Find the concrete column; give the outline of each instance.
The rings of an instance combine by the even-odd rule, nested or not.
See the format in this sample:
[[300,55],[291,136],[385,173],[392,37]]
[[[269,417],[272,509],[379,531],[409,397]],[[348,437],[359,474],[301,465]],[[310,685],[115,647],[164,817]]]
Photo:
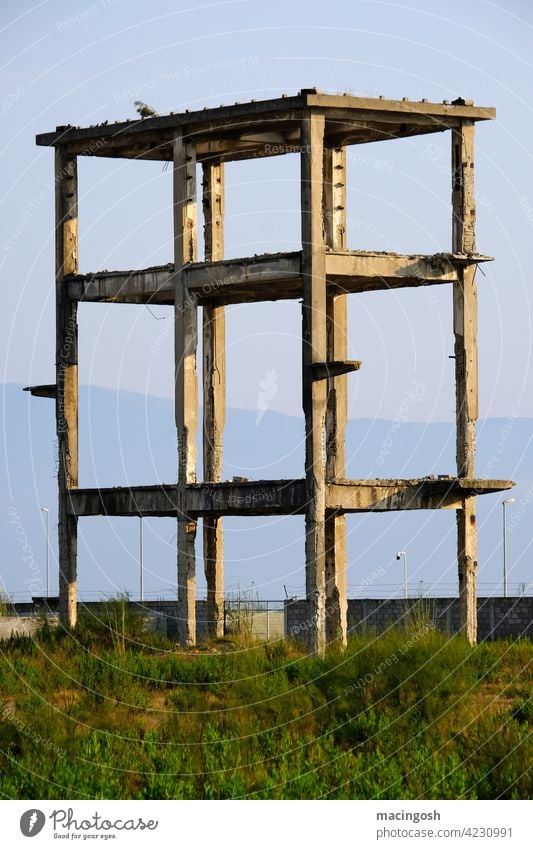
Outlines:
[[57,146],[55,154],[56,273],[56,422],[58,446],[58,487],[59,613],[62,622],[71,627],[76,626],[77,614],[77,518],[68,513],[69,490],[78,486],[78,344],[77,303],[69,299],[64,277],[78,272],[78,215],[77,160],[64,146]]
[[[475,425],[478,415],[477,309],[477,294],[474,265],[469,265],[459,272],[459,280],[453,286],[453,315],[455,342],[456,410],[456,456],[458,478],[474,478],[475,436]],[[474,253],[476,249],[475,240],[474,158],[474,122],[463,121],[459,130],[452,130],[452,209],[453,213],[452,240],[452,251],[460,253]],[[474,497],[464,498],[462,508],[456,511],[460,609],[460,630],[472,645],[477,642],[477,605],[476,601],[477,561],[477,535]]]
[[[203,312],[203,479],[208,482],[217,482],[221,480],[223,456],[223,433],[225,424],[226,388],[225,319],[224,307],[213,304],[204,304]],[[224,633],[224,576],[222,516],[203,519],[203,547],[204,565],[207,584],[207,630],[210,637],[222,637]],[[205,261],[214,261],[224,259],[224,172],[222,163],[206,163],[203,167],[203,199],[204,223]]]
[[[337,640],[345,647],[347,641],[346,530],[346,516],[332,513],[326,516],[326,639],[328,643]],[[324,192],[323,197],[326,243],[332,250],[346,250],[346,148],[326,149],[324,151]],[[345,478],[345,433],[348,405],[348,390],[347,375],[341,375],[327,380],[326,445],[326,477],[328,481]],[[343,360],[347,359],[347,296],[330,292],[326,292],[327,315],[327,361]]]
[[306,510],[305,518],[306,534],[305,552],[306,562],[307,633],[309,651],[323,653],[326,645],[325,616],[325,512],[326,496],[325,427],[327,400],[327,381],[313,379],[311,363],[325,363],[327,356],[326,288],[323,201],[323,150],[325,122],[323,115],[311,114],[302,121],[301,148],[301,179],[303,300],[302,313],[303,406],[305,417],[306,438],[305,442]]
[[196,482],[196,441],[198,397],[196,359],[198,336],[197,300],[186,288],[182,270],[185,264],[197,260],[196,166],[195,146],[180,134],[174,139],[173,148],[174,259],[176,279],[175,298],[175,410],[178,444],[178,528],[177,533],[178,555],[178,636],[181,646],[186,647],[196,644],[196,580],[195,543],[197,522],[185,514],[185,488],[187,484]]

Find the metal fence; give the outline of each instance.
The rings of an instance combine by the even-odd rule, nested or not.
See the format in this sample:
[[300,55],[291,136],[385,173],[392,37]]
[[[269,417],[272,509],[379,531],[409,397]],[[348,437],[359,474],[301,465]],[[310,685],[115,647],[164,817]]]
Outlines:
[[[228,593],[225,598],[225,602],[236,616],[240,609],[242,617],[269,612],[268,620],[271,621],[271,615],[283,609],[283,600],[261,600],[257,598],[257,591],[242,590],[237,593]],[[367,585],[348,584],[348,599],[391,599],[403,597],[405,593],[405,585],[398,583],[393,584],[376,583]],[[409,598],[452,598],[458,596],[458,587],[457,582],[410,581],[407,586],[407,594]],[[120,596],[134,602],[140,602],[139,593],[109,592],[95,591],[81,591],[77,597],[80,602],[99,602],[116,599]],[[171,602],[176,600],[176,589],[166,588],[164,590],[144,591],[143,600],[148,603],[161,602]],[[503,583],[477,582],[477,596],[486,598],[503,596]],[[507,596],[512,597],[533,597],[533,581],[527,582],[509,582]],[[0,604],[31,603],[33,599],[29,592],[8,592],[0,590]],[[290,598],[305,598],[305,590],[303,586],[286,586]]]
[[266,640],[284,637],[284,602],[279,600],[256,600],[245,598],[230,598],[225,600],[225,632],[229,634],[239,634],[248,637]]

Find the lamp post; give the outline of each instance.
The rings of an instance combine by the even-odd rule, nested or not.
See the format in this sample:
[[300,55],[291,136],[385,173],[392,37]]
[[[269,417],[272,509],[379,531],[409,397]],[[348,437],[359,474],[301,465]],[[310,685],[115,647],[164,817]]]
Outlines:
[[405,550],[399,550],[396,555],[396,559],[399,560],[403,557],[404,562],[403,579],[404,596],[406,600],[408,596],[408,591],[407,584],[408,586],[407,569],[407,555]]
[[507,531],[506,510],[506,506],[509,504],[514,503],[515,498],[511,497],[502,501],[503,515],[503,586],[504,598],[507,598],[508,581],[507,580]]
[[41,512],[45,513],[46,517],[46,597],[49,598],[49,509],[45,507],[41,507]]

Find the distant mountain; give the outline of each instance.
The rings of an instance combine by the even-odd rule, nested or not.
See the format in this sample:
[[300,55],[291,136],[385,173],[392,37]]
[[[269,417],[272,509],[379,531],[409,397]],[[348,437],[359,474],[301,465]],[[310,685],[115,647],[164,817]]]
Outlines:
[[[20,386],[9,384],[2,386],[4,420],[0,506],[1,559],[0,583],[20,598],[38,572],[44,585],[45,538],[43,506],[50,508],[51,550],[51,589],[56,589],[56,520],[54,402],[29,396]],[[102,486],[170,482],[177,478],[173,405],[170,400],[83,386],[80,391],[80,486]],[[393,593],[402,581],[395,550],[407,550],[411,591],[418,592],[438,583],[452,592],[456,583],[454,511],[416,511],[405,513],[348,516],[349,584],[353,593],[380,565],[384,572],[366,593]],[[227,586],[230,591],[254,586],[262,598],[283,598],[285,585],[289,593],[302,594],[304,585],[304,523],[302,517],[235,518],[225,520],[226,572]],[[347,430],[347,476],[352,477],[415,477],[430,474],[454,474],[454,427],[446,423],[429,424],[363,419],[350,421]],[[477,472],[480,477],[511,478],[519,483],[511,495],[517,500],[508,508],[510,581],[513,587],[533,581],[529,557],[533,508],[533,420],[510,416],[506,419],[487,419],[478,424]],[[267,411],[258,423],[255,411],[229,410],[225,436],[224,477],[275,478],[303,476],[304,460],[304,420]],[[82,596],[122,590],[138,591],[138,520],[93,518],[80,521],[79,589]],[[145,520],[146,592],[171,594],[175,586],[175,521],[168,519]],[[480,585],[502,581],[502,493],[478,499]],[[199,590],[204,586],[200,565]]]

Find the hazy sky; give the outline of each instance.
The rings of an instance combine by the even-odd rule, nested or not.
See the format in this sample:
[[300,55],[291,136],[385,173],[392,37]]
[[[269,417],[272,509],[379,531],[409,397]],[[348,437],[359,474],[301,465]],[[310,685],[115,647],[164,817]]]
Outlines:
[[[477,125],[478,249],[497,258],[479,274],[481,416],[533,415],[533,394],[526,391],[531,368],[530,247],[533,237],[533,182],[531,166],[531,6],[524,0],[459,2],[351,0],[329,3],[241,0],[207,3],[123,0],[48,0],[38,3],[4,0],[1,8],[2,104],[2,184],[0,258],[3,297],[0,318],[2,377],[7,382],[52,382],[54,345],[52,149],[35,147],[34,135],[68,123],[84,125],[135,117],[133,101],[140,97],[161,112],[277,96],[315,85],[325,91],[440,101],[460,95],[497,108],[497,121]],[[392,418],[415,380],[424,385],[423,398],[408,411],[411,420],[452,420],[454,403],[450,287],[372,294],[350,298],[350,354],[364,361],[361,371],[350,378],[351,416]],[[349,247],[431,252],[450,249],[449,133],[349,148]],[[171,174],[156,163],[90,159],[80,162],[80,270],[144,267],[171,260]],[[173,347],[168,309],[153,309],[159,321],[143,306],[84,305],[80,308],[81,383],[170,397],[172,391]],[[228,310],[229,405],[253,410],[257,406],[261,380],[272,382],[270,408],[300,416],[300,315],[297,303],[238,306]],[[245,256],[259,252],[294,249],[299,245],[299,161],[294,155],[227,166],[227,256]]]
[[[2,195],[0,243],[2,306],[0,313],[0,382],[37,383],[54,381],[53,150],[35,147],[35,135],[68,123],[80,126],[135,117],[133,101],[140,97],[162,113],[276,96],[314,86],[328,92],[440,101],[460,96],[497,108],[497,121],[478,124],[476,170],[478,214],[478,249],[497,258],[479,273],[480,417],[532,417],[531,358],[530,249],[533,239],[533,181],[531,165],[532,11],[527,0],[507,0],[504,6],[482,0],[412,0],[409,4],[368,0],[323,3],[244,0],[207,3],[123,0],[3,0],[0,9]],[[392,419],[401,411],[410,421],[452,421],[454,413],[451,289],[440,287],[350,297],[350,356],[364,361],[361,370],[349,378],[351,417]],[[348,244],[353,248],[431,253],[450,249],[450,134],[349,148]],[[84,158],[80,162],[80,271],[142,267],[172,260],[171,174],[161,164]],[[172,323],[167,308],[85,305],[80,308],[80,383],[171,398],[173,377]],[[229,405],[261,413],[261,392],[271,410],[300,415],[300,311],[296,302],[230,307],[227,320]],[[232,257],[299,248],[299,161],[293,155],[227,166],[226,255]],[[414,580],[456,580],[453,514],[434,514],[350,517],[352,584],[380,564],[387,564],[387,583],[400,581],[393,552],[406,547]],[[49,402],[26,399],[28,416],[45,422],[21,448],[16,421],[6,446],[10,483],[20,488],[10,494],[36,554],[43,557],[40,505],[50,505],[55,586],[55,498],[53,472],[53,412]],[[277,519],[265,542],[243,534],[244,522],[226,522],[227,581],[255,579],[264,596],[303,581],[303,522],[295,539],[294,520]],[[98,590],[93,563],[101,564],[122,587],[137,555],[137,522],[119,519],[107,533],[84,535],[92,520],[83,521],[80,533],[80,589]],[[501,496],[480,502],[480,582],[501,579]],[[175,583],[174,523],[146,522],[147,563],[159,576],[147,578],[149,590]],[[6,586],[17,593],[25,589],[18,544],[4,509]],[[511,541],[514,581],[529,581],[530,537],[524,521]],[[523,462],[503,460],[495,470],[479,456],[478,474],[524,478]],[[514,492],[516,515],[528,515],[518,498],[533,491],[530,479]],[[260,550],[269,569],[249,565]],[[417,535],[426,522],[433,522],[431,539]],[[81,410],[81,431],[87,434],[87,410]],[[24,402],[17,391],[11,420]],[[24,489],[33,477],[33,501]],[[154,430],[142,437],[152,446]],[[109,447],[103,435],[95,448]],[[172,481],[174,465],[163,476]]]

